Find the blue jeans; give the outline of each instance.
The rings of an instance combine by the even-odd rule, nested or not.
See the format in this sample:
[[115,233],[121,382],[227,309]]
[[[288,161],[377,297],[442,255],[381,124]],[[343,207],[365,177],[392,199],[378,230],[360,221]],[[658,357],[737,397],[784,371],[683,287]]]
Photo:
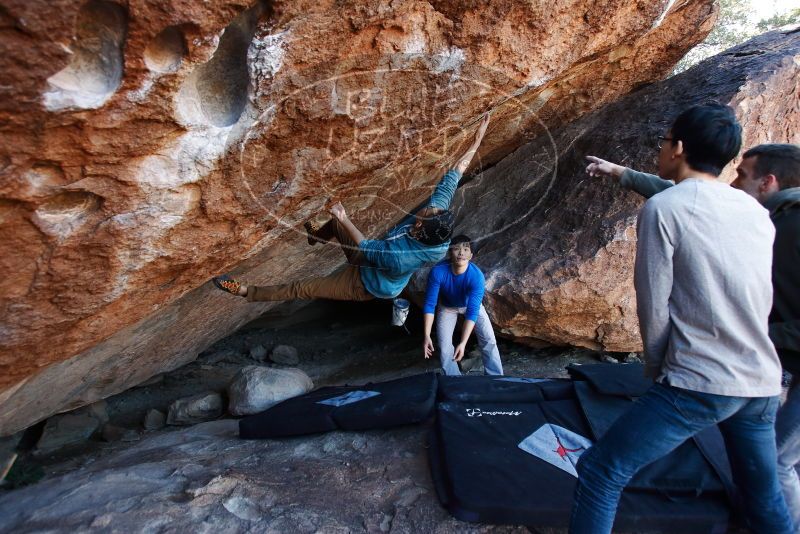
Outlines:
[[[442,306],[438,306],[436,312],[436,331],[441,365],[446,375],[460,376],[461,374],[458,363],[453,360],[455,349],[452,342],[453,334],[459,315],[465,314],[466,308],[449,308]],[[481,303],[474,329],[482,355],[485,375],[503,375],[503,369],[496,340],[488,314]]]
[[785,500],[797,528],[800,529],[800,480],[795,466],[800,462],[800,385],[796,380],[792,385],[784,405],[779,409],[776,422],[776,437],[778,453],[778,474]]
[[620,417],[597,443],[582,455],[577,466],[579,477],[571,519],[570,534],[595,534],[611,532],[618,503],[623,489],[638,470],[669,453],[704,428],[718,424],[723,435],[732,470],[734,481],[742,493],[744,509],[751,529],[758,533],[780,534],[793,532],[792,523],[778,481],[774,424],[779,401],[779,397],[748,398],[724,396],[696,392],[657,383],[626,412]]

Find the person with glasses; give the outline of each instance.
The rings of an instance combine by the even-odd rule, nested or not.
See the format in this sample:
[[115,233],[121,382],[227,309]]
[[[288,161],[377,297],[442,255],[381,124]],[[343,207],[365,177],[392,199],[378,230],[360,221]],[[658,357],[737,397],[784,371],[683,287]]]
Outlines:
[[[737,177],[731,185],[755,198],[768,210],[776,231],[773,249],[772,279],[773,287],[773,306],[769,318],[769,335],[776,349],[784,370],[792,374],[793,378],[788,395],[776,418],[776,430],[778,450],[778,472],[784,496],[795,524],[800,526],[800,479],[796,470],[800,457],[800,271],[800,168],[800,145],[771,143],[758,145],[744,152],[742,159],[737,168]],[[587,171],[590,175],[617,178],[623,186],[648,198],[676,184],[651,174],[637,172],[590,155]],[[666,137],[659,137],[659,148],[662,142],[673,141]]]
[[[781,366],[767,329],[772,300],[771,270],[774,229],[767,212],[754,198],[716,179],[724,167],[738,154],[741,144],[741,129],[730,106],[708,104],[689,108],[678,116],[660,143],[658,162],[659,175],[676,183],[651,197],[644,205],[637,224],[637,249],[634,273],[638,315],[644,348],[645,374],[654,380],[653,386],[579,459],[577,470],[579,475],[570,527],[570,533],[610,534],[623,488],[639,469],[662,457],[705,428],[717,424],[724,438],[734,480],[741,491],[746,518],[754,532],[786,533],[795,532],[779,482],[774,424],[781,391]],[[589,173],[605,174],[604,162],[591,161]],[[614,168],[620,177],[628,171]]]

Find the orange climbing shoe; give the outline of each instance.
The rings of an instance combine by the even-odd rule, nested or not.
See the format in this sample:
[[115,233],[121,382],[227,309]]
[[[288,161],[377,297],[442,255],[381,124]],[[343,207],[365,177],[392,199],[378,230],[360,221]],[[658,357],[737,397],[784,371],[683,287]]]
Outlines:
[[307,240],[309,244],[313,246],[317,243],[321,243],[325,241],[316,237],[317,232],[320,230],[320,226],[312,220],[308,220],[303,225],[307,233]]
[[219,289],[237,296],[241,296],[239,293],[242,284],[228,275],[221,275],[212,279],[213,284]]

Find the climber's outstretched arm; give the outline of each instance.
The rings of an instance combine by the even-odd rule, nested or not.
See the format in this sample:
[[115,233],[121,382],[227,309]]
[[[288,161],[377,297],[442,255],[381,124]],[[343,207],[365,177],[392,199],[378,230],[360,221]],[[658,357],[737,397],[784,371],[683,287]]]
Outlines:
[[590,162],[586,168],[586,172],[591,176],[596,177],[609,177],[618,180],[621,185],[626,188],[635,191],[647,199],[658,193],[666,189],[675,185],[674,182],[663,179],[655,175],[639,172],[594,156],[586,156],[586,159]]
[[471,145],[456,161],[455,165],[447,171],[435,189],[427,206],[441,210],[448,210],[456,190],[461,177],[469,166],[482,141],[489,123],[490,117],[488,112],[480,123],[475,135],[474,141]]
[[454,168],[456,170],[462,175],[466,171],[479,147],[486,132],[490,120],[490,116],[487,112],[484,116],[475,134],[474,140],[472,144],[458,159]]

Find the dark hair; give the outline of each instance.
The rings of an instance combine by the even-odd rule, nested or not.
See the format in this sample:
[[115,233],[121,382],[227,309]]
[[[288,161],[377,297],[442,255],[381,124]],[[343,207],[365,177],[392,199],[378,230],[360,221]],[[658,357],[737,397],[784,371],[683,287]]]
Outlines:
[[454,217],[452,212],[448,210],[444,210],[434,215],[426,217],[421,217],[422,223],[416,238],[424,244],[434,246],[441,245],[447,242],[452,236]]
[[741,127],[737,121],[733,111],[729,106],[716,103],[710,103],[691,107],[680,114],[674,122],[671,129],[672,144],[682,141],[688,165],[694,170],[715,175],[719,175],[724,167],[737,155],[741,147]]
[[758,178],[771,174],[776,177],[781,190],[789,188],[800,187],[800,146],[792,144],[781,144],[775,143],[758,145],[748,150],[743,154],[743,158],[757,157],[755,164],[755,171]]
[[471,239],[467,236],[463,234],[460,234],[452,238],[450,245],[451,247],[463,243],[467,243],[471,251],[473,249]]

